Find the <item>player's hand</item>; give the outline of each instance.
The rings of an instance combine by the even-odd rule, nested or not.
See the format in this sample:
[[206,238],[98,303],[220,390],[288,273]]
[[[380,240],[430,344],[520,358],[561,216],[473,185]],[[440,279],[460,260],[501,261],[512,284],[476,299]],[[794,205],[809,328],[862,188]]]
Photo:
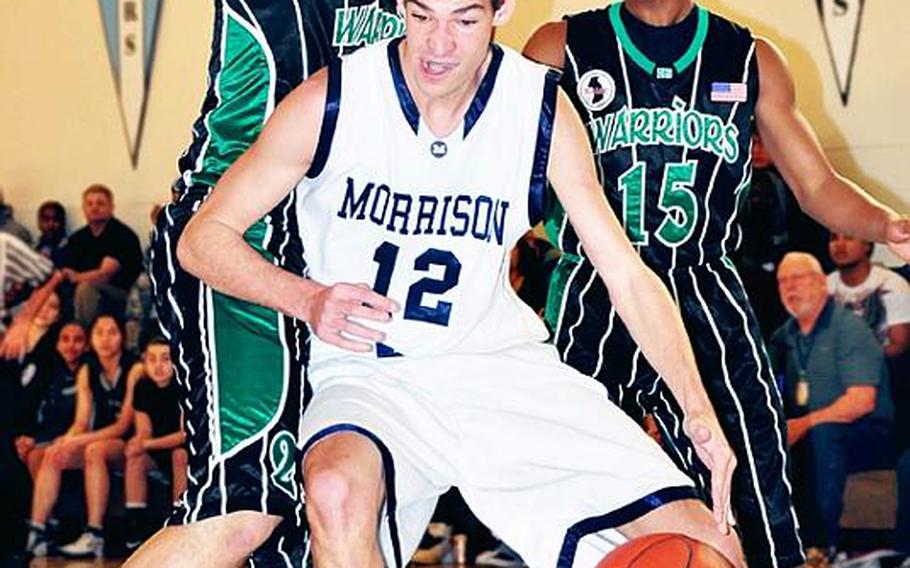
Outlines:
[[382,322],[390,321],[393,313],[399,311],[398,305],[392,300],[375,292],[366,284],[340,283],[323,287],[308,299],[304,318],[318,337],[328,343],[347,350],[358,352],[370,352],[376,343],[385,340],[385,333],[359,323],[352,318]]
[[28,455],[35,446],[35,439],[29,436],[20,436],[15,439],[15,445],[17,454],[20,460],[25,461]]
[[711,470],[711,488],[713,508],[713,515],[719,531],[723,534],[728,534],[730,525],[735,524],[730,503],[732,476],[737,462],[732,450],[727,441],[713,412],[687,412],[684,428],[693,444],[700,459]]
[[910,220],[905,216],[900,216],[889,221],[886,231],[886,241],[890,249],[906,263],[910,262]]
[[28,337],[30,322],[25,319],[20,321],[16,321],[9,327],[0,344],[0,359],[12,359],[21,360],[25,355],[27,351]]

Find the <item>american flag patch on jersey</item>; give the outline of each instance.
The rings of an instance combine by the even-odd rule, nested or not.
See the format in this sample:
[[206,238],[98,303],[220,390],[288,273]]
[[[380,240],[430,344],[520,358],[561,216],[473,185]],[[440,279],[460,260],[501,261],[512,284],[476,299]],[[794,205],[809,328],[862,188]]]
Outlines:
[[713,82],[711,88],[710,100],[713,102],[744,102],[748,99],[747,86],[745,83],[735,83]]

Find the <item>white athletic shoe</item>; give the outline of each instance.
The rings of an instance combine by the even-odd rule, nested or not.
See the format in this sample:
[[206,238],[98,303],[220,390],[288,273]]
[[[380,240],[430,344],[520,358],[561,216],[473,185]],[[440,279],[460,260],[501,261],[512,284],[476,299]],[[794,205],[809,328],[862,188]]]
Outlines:
[[59,552],[66,557],[79,558],[102,558],[104,549],[104,541],[103,537],[98,536],[86,530],[78,539],[64,546],[59,547]]

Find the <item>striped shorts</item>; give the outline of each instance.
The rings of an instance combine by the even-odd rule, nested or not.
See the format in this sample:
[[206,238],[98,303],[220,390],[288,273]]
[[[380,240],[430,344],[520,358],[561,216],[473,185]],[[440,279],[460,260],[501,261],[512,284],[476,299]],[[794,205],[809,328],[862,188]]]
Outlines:
[[[301,565],[305,518],[302,506],[302,482],[297,466],[299,462],[298,441],[302,412],[309,396],[304,367],[308,357],[308,331],[305,324],[269,309],[220,294],[180,268],[176,255],[176,245],[187,222],[208,195],[211,189],[197,186],[163,209],[156,226],[152,250],[152,276],[159,316],[170,341],[181,398],[189,457],[187,489],[172,512],[167,524],[186,524],[237,511],[256,511],[281,517],[285,520],[275,536],[276,565]],[[304,268],[294,213],[294,198],[292,194],[244,234],[245,240],[265,258],[300,275]]]
[[[724,257],[699,266],[680,268],[671,272],[657,272],[677,302],[692,345],[703,383],[739,463],[733,478],[733,504],[749,565],[775,567],[800,565],[803,561],[797,521],[791,503],[792,491],[787,469],[786,431],[781,401],[758,326],[734,265]],[[653,370],[623,324],[594,268],[588,262],[564,255],[552,276],[547,313],[561,359],[583,373],[594,377],[605,386],[611,399],[633,418],[640,420],[647,413],[654,416],[671,459],[701,487],[706,501],[710,493],[710,474],[699,460],[683,430],[683,414],[665,383]]]

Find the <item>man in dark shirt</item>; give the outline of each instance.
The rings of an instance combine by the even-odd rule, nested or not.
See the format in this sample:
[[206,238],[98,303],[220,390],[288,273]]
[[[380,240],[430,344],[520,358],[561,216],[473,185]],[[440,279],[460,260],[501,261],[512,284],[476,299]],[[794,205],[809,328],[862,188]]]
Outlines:
[[778,278],[781,300],[792,317],[774,333],[770,346],[770,354],[778,372],[783,374],[783,393],[788,437],[793,463],[795,504],[799,514],[806,544],[828,554],[837,543],[838,524],[843,507],[843,494],[847,473],[894,466],[894,442],[892,428],[893,409],[883,351],[867,324],[828,297],[826,278],[818,261],[808,253],[788,253],[779,264]]
[[131,229],[113,217],[114,206],[112,193],[106,186],[96,184],[88,187],[83,193],[82,203],[87,225],[71,235],[66,248],[64,275],[74,286],[74,317],[86,327],[100,313],[110,313],[122,318],[126,304],[128,292],[140,272],[142,264],[142,255],[138,237]]

